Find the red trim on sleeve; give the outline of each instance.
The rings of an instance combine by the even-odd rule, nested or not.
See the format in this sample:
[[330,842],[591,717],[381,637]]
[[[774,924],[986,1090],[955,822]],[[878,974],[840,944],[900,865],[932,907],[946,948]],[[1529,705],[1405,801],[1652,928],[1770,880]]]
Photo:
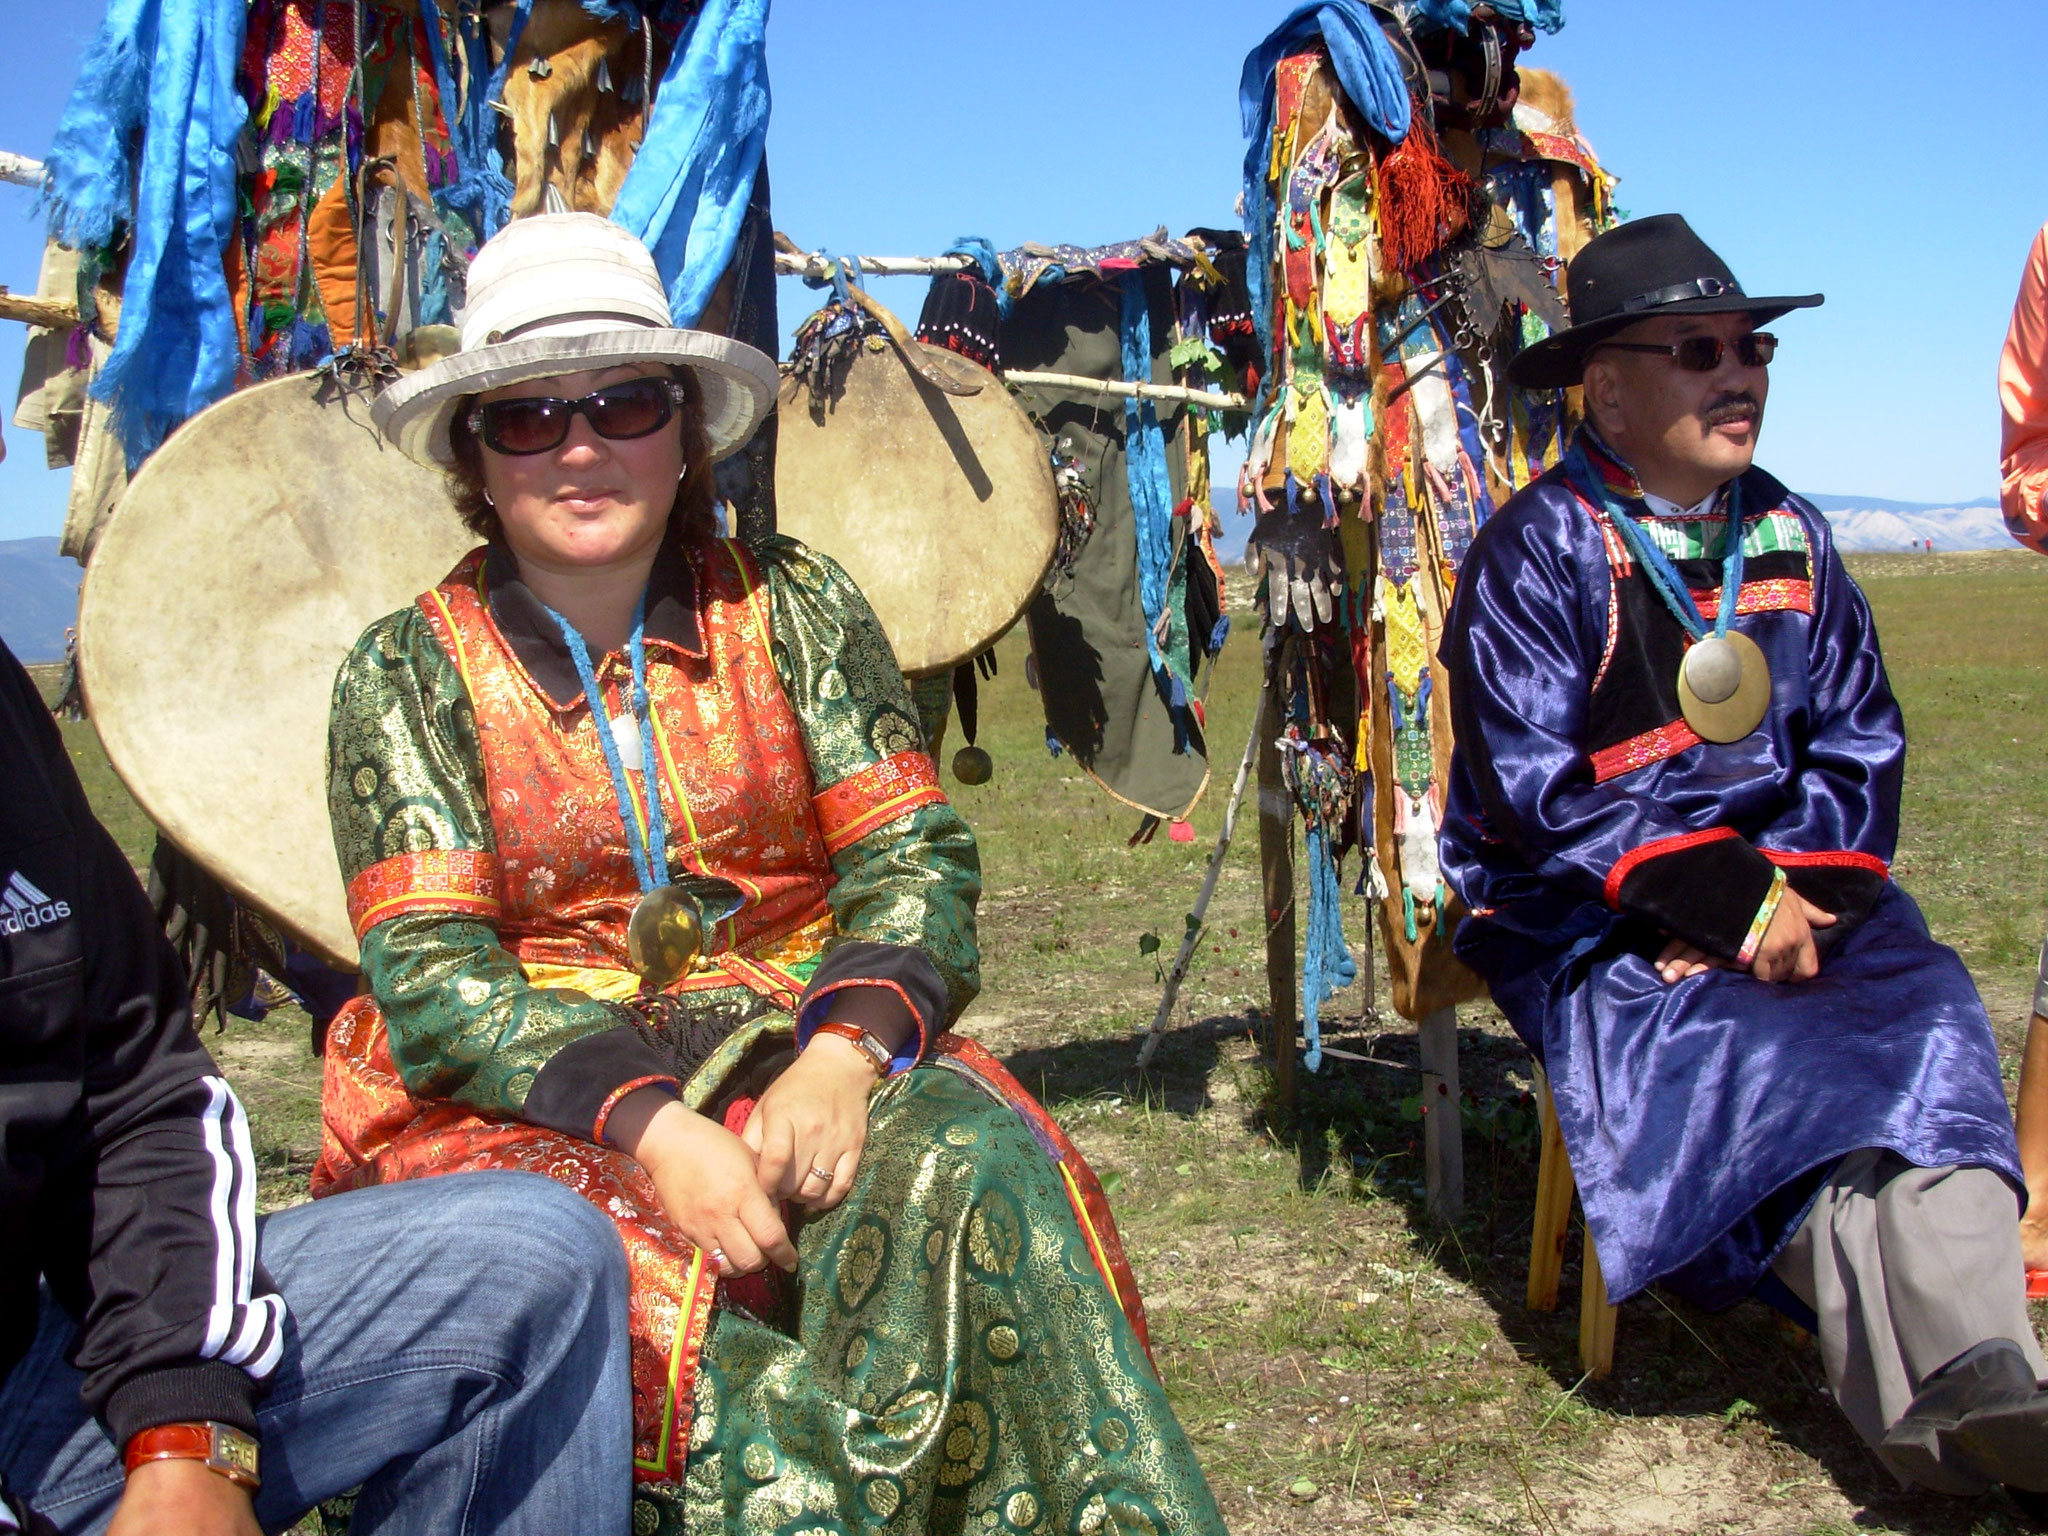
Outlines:
[[495,854],[470,850],[429,850],[393,856],[371,865],[348,884],[347,898],[350,920],[358,942],[371,927],[391,918],[418,910],[464,914],[495,922],[501,911],[499,865]]
[[813,804],[828,854],[834,855],[881,827],[925,805],[945,801],[946,796],[939,784],[936,765],[928,754],[919,750],[895,754],[848,776],[813,797]]
[[1588,755],[1595,782],[1600,783],[1667,759],[1700,744],[1702,739],[1681,719]]
[[805,1004],[804,1016],[797,1020],[795,1034],[797,1049],[801,1051],[825,1020],[821,1003],[836,992],[852,988],[882,988],[894,993],[903,1004],[913,1023],[915,1046],[914,1053],[901,1046],[892,1060],[891,1075],[907,1069],[923,1059],[928,1044],[923,1018],[903,988],[895,982],[881,979],[848,978],[831,984],[813,994]]
[[1620,911],[1619,894],[1625,879],[1639,866],[1653,859],[1677,853],[1690,848],[1737,837],[1735,830],[1727,827],[1715,827],[1700,831],[1651,841],[1628,851],[1617,860],[1606,878],[1604,893],[1608,906]]
[[1808,852],[1793,852],[1759,847],[1759,852],[1779,867],[1809,867],[1816,866],[1861,868],[1876,874],[1882,878],[1889,878],[1889,864],[1873,855],[1850,850],[1831,850]]
[[614,1089],[602,1103],[595,1118],[591,1139],[593,1143],[603,1146],[609,1119],[616,1108],[631,1093],[641,1088],[654,1085],[666,1086],[680,1094],[680,1085],[674,1077],[660,1074],[652,1074],[633,1079]]

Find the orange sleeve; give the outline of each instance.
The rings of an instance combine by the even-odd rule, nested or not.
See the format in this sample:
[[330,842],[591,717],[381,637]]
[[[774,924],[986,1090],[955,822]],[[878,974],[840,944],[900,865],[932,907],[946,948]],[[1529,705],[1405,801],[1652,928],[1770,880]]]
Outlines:
[[2044,497],[2048,497],[2048,227],[2044,227],[2032,244],[1999,366],[1999,393],[2003,417],[2001,437],[2001,508],[2008,529],[2020,543],[2048,554],[2048,510],[2044,510]]

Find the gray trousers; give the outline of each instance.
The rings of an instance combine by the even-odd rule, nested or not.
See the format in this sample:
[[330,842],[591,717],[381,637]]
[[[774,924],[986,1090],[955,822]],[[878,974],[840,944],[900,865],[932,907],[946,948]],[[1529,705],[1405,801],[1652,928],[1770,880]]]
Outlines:
[[1927,1377],[1986,1339],[2009,1338],[2021,1347],[2039,1380],[2048,1374],[2027,1310],[2017,1224],[2017,1195],[2003,1177],[1984,1168],[1918,1168],[1886,1149],[1864,1149],[1842,1159],[1804,1222],[1773,1266],[1780,1279],[1817,1313],[1825,1371],[1836,1400],[1859,1434],[1883,1460],[1882,1437],[1902,1416]]

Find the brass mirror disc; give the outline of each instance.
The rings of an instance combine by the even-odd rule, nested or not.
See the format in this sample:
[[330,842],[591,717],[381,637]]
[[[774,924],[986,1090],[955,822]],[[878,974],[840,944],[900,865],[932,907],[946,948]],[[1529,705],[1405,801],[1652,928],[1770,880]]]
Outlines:
[[1677,686],[1683,719],[1703,741],[1726,744],[1748,737],[1762,722],[1771,702],[1772,690],[1768,664],[1760,648],[1747,635],[1731,630],[1723,639],[1700,642],[1729,647],[1739,665],[1739,680],[1730,695],[1717,702],[1704,701],[1694,692],[1685,663],[1681,662]]

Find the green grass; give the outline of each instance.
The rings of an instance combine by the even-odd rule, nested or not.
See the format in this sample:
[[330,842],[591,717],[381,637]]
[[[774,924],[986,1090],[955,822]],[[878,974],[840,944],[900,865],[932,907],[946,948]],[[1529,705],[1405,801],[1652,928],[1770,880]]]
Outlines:
[[[1140,1080],[1134,1056],[1217,833],[1257,687],[1256,618],[1241,612],[1209,697],[1214,783],[1192,817],[1196,841],[1126,846],[1139,816],[1098,791],[1069,758],[1049,758],[1018,635],[1000,646],[1001,677],[983,687],[980,741],[996,758],[996,779],[976,789],[945,781],[981,839],[985,991],[964,1023],[1054,1109],[1104,1176],[1150,1310],[1155,1357],[1235,1531],[1834,1532],[1997,1533],[2020,1528],[2001,1496],[1965,1501],[1901,1495],[1825,1399],[1817,1352],[1753,1303],[1713,1317],[1655,1294],[1623,1310],[1615,1376],[1582,1383],[1576,1351],[1577,1239],[1572,1242],[1559,1313],[1522,1309],[1536,1146],[1525,1055],[1488,1005],[1461,1010],[1468,1212],[1452,1231],[1424,1222],[1413,1031],[1356,988],[1334,1002],[1325,1037],[1374,1061],[1338,1064],[1303,1086],[1298,1113],[1283,1125],[1269,1110],[1271,1075],[1253,1040],[1265,998],[1254,817],[1243,818],[1156,1071]],[[1851,558],[1872,603],[1912,739],[1898,874],[1980,981],[2010,1060],[2048,904],[2048,788],[2037,762],[2048,629],[2048,561],[2018,553]],[[296,1198],[317,1145],[317,1075],[298,1015],[209,1037],[250,1104],[268,1204]],[[148,830],[109,774],[86,727],[68,728],[88,788],[133,859],[145,856]],[[1145,932],[1165,938],[1160,956],[1139,953]]]

